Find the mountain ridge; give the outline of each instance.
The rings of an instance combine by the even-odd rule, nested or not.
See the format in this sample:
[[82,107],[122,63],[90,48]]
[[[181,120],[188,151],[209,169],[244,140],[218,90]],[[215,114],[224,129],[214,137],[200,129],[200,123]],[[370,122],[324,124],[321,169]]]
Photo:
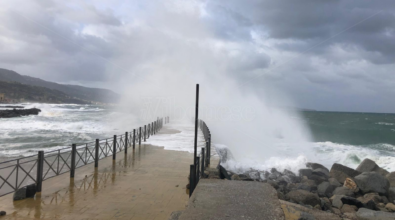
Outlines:
[[59,91],[73,98],[92,102],[107,103],[116,103],[119,99],[119,94],[107,89],[95,88],[91,88],[77,85],[63,84],[47,81],[42,79],[24,75],[22,75],[14,71],[5,69],[0,67],[0,81],[9,82],[15,82],[27,85],[41,87]]

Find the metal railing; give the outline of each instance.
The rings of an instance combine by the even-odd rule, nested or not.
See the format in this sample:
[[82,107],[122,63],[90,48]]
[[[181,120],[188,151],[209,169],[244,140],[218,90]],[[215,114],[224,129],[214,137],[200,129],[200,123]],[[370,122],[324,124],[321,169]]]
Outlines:
[[35,155],[11,160],[0,163],[0,197],[14,192],[21,188],[31,184],[35,184],[37,193],[42,191],[42,181],[69,172],[70,178],[74,178],[76,168],[77,168],[93,163],[96,169],[99,164],[99,160],[111,156],[116,160],[116,154],[123,151],[127,154],[128,148],[133,147],[134,150],[137,143],[141,146],[141,140],[146,141],[146,139],[155,134],[163,127],[163,124],[169,121],[169,117],[165,117],[143,126],[121,135],[115,135],[111,138],[97,139],[93,142],[81,144],[73,144],[69,147],[57,150],[47,151],[39,151],[37,156]]
[[190,165],[190,181],[189,196],[191,196],[197,185],[200,179],[205,177],[204,171],[206,167],[210,166],[211,150],[211,134],[209,129],[205,122],[203,120],[199,120],[199,121],[198,125],[201,130],[203,134],[205,143],[205,147],[203,147],[202,146],[200,155],[196,157],[196,163]]

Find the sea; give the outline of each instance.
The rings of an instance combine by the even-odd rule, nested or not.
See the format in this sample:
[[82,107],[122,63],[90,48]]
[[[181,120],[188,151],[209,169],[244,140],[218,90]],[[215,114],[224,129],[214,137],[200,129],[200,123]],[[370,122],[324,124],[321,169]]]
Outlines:
[[[364,158],[369,158],[373,160],[380,166],[390,171],[395,171],[395,114],[337,112],[303,111],[299,116],[310,131],[312,138],[311,143],[306,143],[309,147],[309,152],[298,152],[297,156],[293,158],[286,154],[279,154],[271,165],[272,167],[296,169],[307,161],[318,162],[323,164],[329,168],[334,163],[340,163],[355,169]],[[97,138],[104,138],[123,132],[113,122],[115,118],[120,118],[124,113],[119,112],[114,107],[95,105],[58,104],[24,103],[18,104],[27,108],[38,108],[43,111],[38,115],[15,118],[0,118],[0,161],[14,158],[35,155],[40,150],[52,150],[70,147],[72,143],[84,143],[92,141]],[[182,131],[168,136],[160,135],[148,139],[148,143],[164,147],[168,150],[176,150],[193,152],[193,124],[170,124],[165,126]],[[249,167],[256,169],[269,169],[268,165],[244,164],[239,172]],[[239,167],[233,167],[228,163],[228,168],[237,172]],[[220,147],[222,144],[214,141],[212,145]]]

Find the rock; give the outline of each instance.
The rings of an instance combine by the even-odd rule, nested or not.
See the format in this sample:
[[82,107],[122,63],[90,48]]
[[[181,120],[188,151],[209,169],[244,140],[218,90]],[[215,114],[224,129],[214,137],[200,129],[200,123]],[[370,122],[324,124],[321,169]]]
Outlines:
[[231,179],[226,169],[221,165],[219,165],[219,177],[222,179],[232,180]]
[[249,177],[254,180],[259,180],[260,178],[260,173],[256,171],[252,171],[248,173]]
[[375,162],[367,158],[365,158],[357,168],[356,170],[362,173],[363,172],[377,172],[384,176],[388,174],[389,172],[384,169],[380,168]]
[[190,184],[189,182],[186,186],[186,189],[190,189]]
[[231,180],[241,180],[239,176],[240,175],[235,174],[231,176]]
[[279,185],[277,184],[278,183],[272,180],[267,180],[267,183],[271,185],[273,188],[278,189],[279,187]]
[[335,186],[338,187],[342,186],[342,185],[339,181],[334,178],[329,178],[328,181],[330,184]]
[[327,171],[329,174],[329,170],[324,166],[320,164],[316,163],[307,163],[306,166],[307,167],[312,169],[313,170],[319,169],[317,168],[323,169]]
[[313,170],[312,174],[325,177],[327,179],[328,179],[330,175],[329,176],[329,171],[327,171],[327,169],[318,168],[314,170]]
[[360,208],[356,213],[356,217],[357,216],[359,220],[394,220],[395,218],[395,214],[381,211],[375,211],[364,208]]
[[393,203],[389,203],[385,205],[385,208],[390,211],[393,212],[395,212],[395,205]]
[[314,174],[313,173],[310,177],[311,180],[314,180],[317,185],[321,184],[321,183],[326,181],[329,179],[323,176],[321,176]]
[[305,184],[299,184],[297,187],[298,190],[304,190],[310,192],[312,191],[311,187]]
[[[340,220],[342,219],[338,216],[332,213],[327,212],[315,209],[311,209],[304,206],[284,201],[280,200],[282,210],[283,210],[285,217],[286,220],[317,220],[321,219],[330,220]],[[263,217],[262,217],[261,219],[267,219]]]
[[278,199],[282,200],[286,200],[285,195],[281,192],[278,190],[277,189],[277,193]]
[[365,159],[364,159],[356,169],[358,171],[362,173],[363,172],[368,172],[375,171],[378,167],[378,165],[373,161],[367,158]]
[[33,109],[23,109],[19,110],[15,109],[11,110],[0,110],[0,118],[9,118],[25,116],[30,115],[38,115],[41,111],[42,110],[35,108],[31,108]]
[[355,197],[354,191],[346,187],[338,187],[333,191],[333,195],[342,195],[351,197]]
[[343,216],[344,216],[343,220],[358,220],[358,219],[355,212],[354,213],[348,212],[346,213],[344,213]]
[[386,175],[386,176],[390,183],[390,187],[395,187],[395,172],[392,172]]
[[329,182],[322,182],[317,188],[317,192],[320,197],[328,197],[328,198],[332,197],[333,193],[333,192],[336,188],[336,186],[332,185],[331,186]]
[[364,172],[354,178],[360,190],[365,194],[371,192],[376,192],[382,195],[384,195],[388,193],[389,187],[389,183],[388,179],[376,172]]
[[382,202],[382,200],[380,196],[376,193],[370,193],[366,194],[362,197],[357,198],[358,201],[362,202],[364,208],[372,209],[373,210],[377,210],[378,208],[378,204]]
[[343,205],[346,204],[356,206],[358,208],[362,208],[363,206],[363,204],[359,201],[356,199],[352,197],[350,197],[344,196],[339,199],[342,201]]
[[[219,162],[219,167],[221,163],[222,164],[223,164],[230,160],[233,160],[234,158],[231,152],[227,147],[223,146],[219,147],[220,146],[216,146],[215,149],[220,159]],[[217,167],[218,169],[220,168],[218,167]]]
[[395,205],[395,187],[390,187],[388,193],[388,198],[389,202],[394,203]]
[[386,204],[390,202],[389,201],[387,197],[385,196],[380,196],[382,202]]
[[306,176],[308,178],[311,176],[313,171],[310,169],[300,169],[299,172],[299,176],[301,177]]
[[322,198],[320,198],[321,204],[321,206],[322,210],[326,211],[327,210],[331,210],[332,205],[331,204],[330,200],[328,198],[324,197]]
[[286,178],[290,180],[287,182],[295,183],[299,183],[301,181],[301,177],[297,176],[293,172],[286,169],[285,169],[283,173]]
[[15,201],[22,200],[26,198],[26,187],[22,187],[24,188],[21,188],[14,192],[13,199]]
[[332,212],[335,213],[335,214],[340,216],[342,214],[340,210],[341,209],[335,208],[337,207],[332,207]]
[[4,211],[0,211],[0,216],[5,216],[6,214],[6,212]]
[[317,205],[317,204],[319,205],[322,203],[317,195],[307,191],[303,190],[295,190],[288,193],[287,196],[289,199],[299,204],[307,205],[311,205],[313,207]]
[[362,173],[360,173],[360,172],[348,167],[344,166],[340,164],[334,163],[330,171],[330,177],[332,177],[339,181],[340,183],[344,183],[344,182],[346,178],[350,178],[352,179],[356,176]]
[[344,204],[341,209],[342,212],[345,213],[355,213],[358,209],[356,206],[352,205]]
[[343,205],[343,203],[341,199],[344,196],[340,195],[335,195],[331,197],[330,200],[332,204],[332,206],[337,208],[340,209],[341,209],[341,208]]
[[346,179],[343,186],[348,188],[352,190],[354,191],[352,192],[358,192],[359,190],[359,188],[358,188],[356,183],[351,179],[350,178],[346,178]]

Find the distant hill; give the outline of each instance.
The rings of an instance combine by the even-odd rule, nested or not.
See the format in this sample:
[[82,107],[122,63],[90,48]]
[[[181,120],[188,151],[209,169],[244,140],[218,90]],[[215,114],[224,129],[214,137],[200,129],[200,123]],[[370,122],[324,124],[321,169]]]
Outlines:
[[98,102],[105,103],[116,103],[119,99],[119,95],[111,90],[95,88],[90,88],[81,86],[73,85],[60,84],[43,80],[38,78],[22,75],[10,70],[0,68],[0,81],[13,82],[17,82],[23,84],[34,86],[43,87],[54,90],[57,90],[73,98],[88,101]]
[[62,103],[85,104],[89,104],[89,102],[71,97],[60,91],[56,90],[50,89],[43,87],[34,86],[23,84],[16,82],[8,82],[0,81],[0,93],[5,93],[8,99],[18,100],[22,100],[35,102],[58,103]]

